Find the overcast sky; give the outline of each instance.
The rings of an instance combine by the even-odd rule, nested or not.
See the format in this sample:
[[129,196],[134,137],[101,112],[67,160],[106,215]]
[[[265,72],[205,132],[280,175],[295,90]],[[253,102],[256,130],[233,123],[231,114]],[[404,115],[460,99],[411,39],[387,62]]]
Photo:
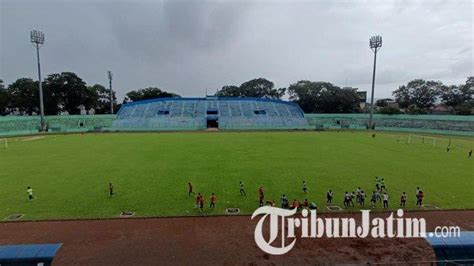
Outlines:
[[33,29],[42,30],[46,36],[46,43],[41,49],[42,70],[44,75],[66,71],[75,72],[89,84],[107,84],[106,73],[110,69],[114,74],[114,87],[119,93],[120,100],[127,91],[153,85],[186,96],[204,96],[206,90],[213,92],[225,85],[236,85],[253,78],[262,77],[273,81],[276,87],[286,87],[299,80],[328,81],[340,86],[351,86],[370,91],[373,55],[368,45],[369,36],[377,34],[383,35],[383,45],[377,59],[376,98],[390,96],[392,90],[414,78],[435,79],[450,84],[464,83],[467,76],[473,75],[473,1],[311,1],[136,1],[78,0],[72,1],[44,0],[40,1],[0,0],[0,78],[9,84],[20,77],[37,78],[35,51],[29,40],[29,31]]

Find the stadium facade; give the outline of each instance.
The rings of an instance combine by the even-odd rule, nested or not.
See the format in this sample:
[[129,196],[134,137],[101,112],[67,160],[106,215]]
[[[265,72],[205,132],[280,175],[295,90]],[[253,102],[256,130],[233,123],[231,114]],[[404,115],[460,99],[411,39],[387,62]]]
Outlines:
[[209,96],[204,98],[161,98],[128,103],[124,104],[117,114],[117,119],[112,123],[112,128],[118,130],[187,130],[220,129],[242,130],[247,129],[303,129],[308,127],[308,123],[301,108],[295,103],[279,100],[255,98],[233,98]]

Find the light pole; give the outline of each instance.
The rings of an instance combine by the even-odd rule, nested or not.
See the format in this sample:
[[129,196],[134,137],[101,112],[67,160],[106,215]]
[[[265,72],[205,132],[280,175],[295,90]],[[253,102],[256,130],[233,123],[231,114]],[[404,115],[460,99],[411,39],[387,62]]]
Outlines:
[[44,117],[44,112],[43,95],[42,84],[41,71],[40,62],[39,49],[44,43],[44,39],[45,41],[44,35],[41,31],[33,30],[30,33],[30,39],[31,43],[33,43],[36,49],[37,53],[37,60],[38,74],[39,88],[40,112],[41,120],[40,131],[47,131],[46,125]]
[[109,71],[107,72],[109,81],[110,98],[110,110],[111,114],[115,113],[113,111],[113,98],[112,83],[112,79],[113,75],[111,71]]
[[376,63],[377,53],[380,49],[382,45],[382,37],[378,35],[370,38],[370,42],[369,40],[371,50],[374,52],[374,58],[373,71],[372,82],[371,99],[371,103],[369,121],[368,123],[369,129],[373,129],[373,119],[374,99],[374,87],[375,83]]

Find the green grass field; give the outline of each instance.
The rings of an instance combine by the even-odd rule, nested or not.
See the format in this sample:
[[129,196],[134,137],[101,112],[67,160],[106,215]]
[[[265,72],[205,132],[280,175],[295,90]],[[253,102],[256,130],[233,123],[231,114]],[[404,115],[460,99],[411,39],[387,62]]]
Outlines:
[[[397,208],[400,193],[405,190],[408,194],[408,209],[415,209],[414,196],[416,186],[420,186],[425,193],[425,203],[432,203],[443,209],[462,208],[474,208],[473,178],[474,168],[474,158],[467,158],[468,150],[474,148],[473,139],[451,139],[453,148],[449,153],[445,150],[447,139],[438,140],[437,147],[419,142],[406,144],[406,136],[393,133],[379,133],[374,139],[368,132],[228,132],[224,133],[168,133],[98,134],[46,136],[40,139],[10,138],[8,149],[0,148],[0,219],[15,213],[25,214],[24,219],[46,219],[115,217],[123,210],[132,210],[139,216],[207,215],[223,214],[226,207],[239,207],[243,213],[250,213],[258,207],[258,186],[264,185],[267,199],[275,199],[278,205],[281,194],[285,193],[291,201],[295,198],[302,201],[306,197],[320,206],[320,211],[324,211],[325,193],[329,188],[335,192],[335,203],[342,206],[343,192],[362,187],[369,195],[375,185],[375,175],[384,177],[391,199],[390,204],[392,208]],[[195,191],[205,194],[205,211],[202,215],[194,209],[194,198],[187,196],[187,181],[192,181]],[[218,198],[217,207],[212,212],[208,207],[210,192],[215,192]],[[36,199],[29,203],[26,191],[28,185],[34,189]],[[116,196],[108,198],[108,181],[114,182]],[[247,197],[239,195],[239,180],[245,182]],[[302,180],[308,182],[309,192],[305,196],[302,190]]]

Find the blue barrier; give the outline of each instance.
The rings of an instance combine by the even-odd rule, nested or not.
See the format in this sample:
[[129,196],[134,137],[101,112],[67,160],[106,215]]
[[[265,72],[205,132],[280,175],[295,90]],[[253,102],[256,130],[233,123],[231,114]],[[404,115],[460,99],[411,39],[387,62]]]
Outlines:
[[51,264],[57,252],[63,244],[39,244],[17,245],[0,245],[0,265],[4,266],[7,265],[36,265],[41,264],[47,266]]

